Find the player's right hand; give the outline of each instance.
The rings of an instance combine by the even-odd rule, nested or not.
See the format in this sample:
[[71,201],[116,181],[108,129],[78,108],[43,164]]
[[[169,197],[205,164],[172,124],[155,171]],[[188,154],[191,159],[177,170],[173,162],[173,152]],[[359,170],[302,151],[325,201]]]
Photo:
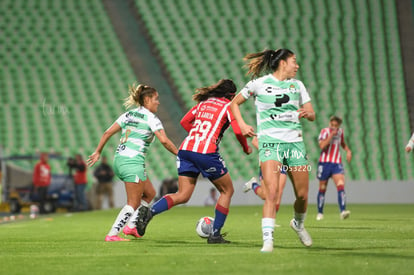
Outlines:
[[252,126],[245,124],[244,125],[240,125],[240,128],[243,135],[247,137],[251,137],[256,136],[256,132],[255,134],[254,129]]
[[90,155],[87,161],[88,166],[90,167],[94,165],[99,159],[100,158],[100,154],[99,152],[95,152],[91,155]]

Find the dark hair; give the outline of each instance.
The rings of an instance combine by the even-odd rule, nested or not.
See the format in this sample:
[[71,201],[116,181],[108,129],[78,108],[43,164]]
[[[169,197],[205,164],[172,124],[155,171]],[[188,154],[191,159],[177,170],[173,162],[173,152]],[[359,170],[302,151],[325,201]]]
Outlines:
[[199,103],[200,102],[204,101],[211,97],[224,97],[230,100],[233,98],[237,90],[236,86],[232,80],[230,79],[222,79],[213,85],[196,89],[195,93],[192,98]]
[[144,98],[148,96],[151,97],[157,92],[155,89],[149,86],[135,83],[129,86],[129,95],[125,100],[124,105],[127,109],[135,105],[138,106],[143,106],[144,104]]
[[336,121],[340,126],[342,123],[342,118],[341,118],[337,116],[334,115],[330,117],[330,121]]
[[247,76],[251,74],[252,78],[257,77],[264,71],[273,71],[277,70],[281,60],[287,60],[287,58],[292,56],[295,54],[291,50],[287,49],[280,49],[276,50],[264,50],[261,52],[248,54],[242,59],[247,62],[244,66],[248,68]]

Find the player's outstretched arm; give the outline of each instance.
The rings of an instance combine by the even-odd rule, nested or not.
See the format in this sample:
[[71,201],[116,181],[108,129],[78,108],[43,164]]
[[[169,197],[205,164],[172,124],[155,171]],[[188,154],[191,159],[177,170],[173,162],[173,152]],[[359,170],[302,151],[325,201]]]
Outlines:
[[98,145],[94,152],[89,157],[87,161],[88,166],[90,167],[94,165],[99,159],[102,151],[105,145],[110,138],[111,137],[116,133],[122,130],[121,129],[121,128],[117,122],[115,122],[104,132]]
[[231,121],[231,125],[236,137],[243,148],[243,151],[247,154],[253,153],[252,152],[252,148],[248,145],[246,137],[242,134],[241,130],[236,120],[235,119]]
[[171,140],[168,138],[164,130],[160,129],[162,130],[155,131],[155,133],[156,137],[160,140],[161,144],[169,151],[173,154],[176,155],[178,154],[178,150]]
[[246,100],[239,92],[232,101],[230,105],[230,107],[231,111],[234,116],[235,120],[238,122],[241,132],[244,136],[250,136],[248,137],[256,136],[253,127],[245,123],[245,122],[242,117],[239,107],[239,105],[243,104]]

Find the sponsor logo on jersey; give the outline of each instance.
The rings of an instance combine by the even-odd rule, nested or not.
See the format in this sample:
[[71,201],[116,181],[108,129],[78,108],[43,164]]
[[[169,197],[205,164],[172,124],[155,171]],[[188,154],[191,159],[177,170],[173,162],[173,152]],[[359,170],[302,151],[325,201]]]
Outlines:
[[265,88],[265,91],[268,93],[273,93],[271,92],[277,93],[281,93],[279,92],[285,90],[285,88],[272,86],[269,86]]
[[271,114],[270,117],[273,120],[275,120],[280,119],[278,120],[287,119],[295,119],[295,116],[293,114],[289,113],[284,113],[282,114],[278,114],[280,115],[275,114]]
[[138,112],[132,111],[131,111],[127,113],[126,116],[128,118],[132,116],[132,117],[136,117],[143,118],[145,117],[145,115]]
[[216,112],[217,112],[218,108],[217,108],[211,106],[207,106],[207,111]]
[[130,118],[125,120],[125,125],[132,126],[136,126],[140,123],[132,118]]

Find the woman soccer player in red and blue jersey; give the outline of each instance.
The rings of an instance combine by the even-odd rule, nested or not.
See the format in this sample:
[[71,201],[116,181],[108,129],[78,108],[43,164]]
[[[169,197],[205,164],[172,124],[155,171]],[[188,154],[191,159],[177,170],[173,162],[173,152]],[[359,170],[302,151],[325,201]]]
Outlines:
[[336,116],[332,116],[330,119],[329,127],[322,129],[319,138],[319,145],[322,151],[320,155],[318,167],[317,177],[319,180],[319,190],[317,200],[318,213],[316,219],[321,221],[323,218],[323,210],[324,206],[326,189],[329,178],[333,179],[338,191],[338,203],[340,211],[340,218],[345,219],[349,217],[350,211],[346,210],[345,193],[344,187],[345,185],[344,171],[341,158],[340,149],[341,145],[346,152],[346,158],[348,162],[350,162],[353,154],[345,142],[344,137],[344,131],[340,126],[342,123],[342,119]]
[[236,87],[233,81],[228,79],[223,79],[211,86],[197,89],[193,98],[198,104],[193,107],[181,120],[181,124],[188,133],[188,135],[182,143],[177,156],[177,167],[179,176],[178,181],[179,189],[177,193],[165,195],[165,196],[153,204],[152,208],[138,219],[137,228],[138,234],[142,236],[145,232],[146,227],[153,216],[168,210],[175,205],[186,203],[190,199],[195,187],[198,177],[200,173],[211,181],[220,193],[215,209],[215,217],[213,225],[213,230],[207,240],[208,243],[229,243],[229,241],[224,239],[222,234],[220,233],[227,217],[232,196],[234,192],[232,181],[224,162],[219,153],[219,144],[226,129],[231,125],[236,136],[246,154],[250,154],[252,151],[241,131],[229,108],[230,103],[236,92]]

